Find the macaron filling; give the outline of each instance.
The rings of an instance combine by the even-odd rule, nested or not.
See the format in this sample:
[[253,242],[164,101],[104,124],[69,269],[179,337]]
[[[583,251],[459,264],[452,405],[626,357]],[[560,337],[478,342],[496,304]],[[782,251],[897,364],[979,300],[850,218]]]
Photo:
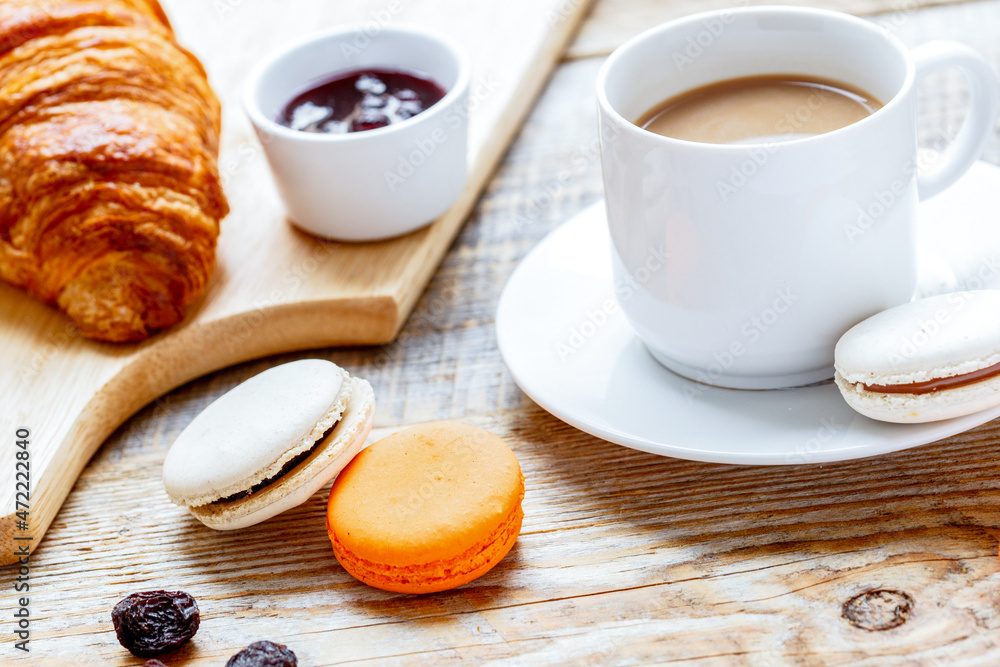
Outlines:
[[201,411],[175,439],[163,461],[163,487],[172,502],[185,508],[206,526],[220,530],[232,530],[254,525],[308,501],[317,491],[334,478],[361,449],[373,425],[374,393],[368,381],[353,377],[334,363],[320,359],[302,359],[270,368],[238,385]]
[[1000,374],[1000,362],[978,370],[963,374],[920,382],[884,385],[880,384],[861,384],[866,391],[880,393],[897,393],[921,395],[965,386],[996,377]]
[[945,294],[914,300],[878,313],[856,324],[843,334],[834,349],[835,382],[846,403],[857,412],[869,418],[892,423],[924,423],[957,418],[1000,406],[1000,290],[979,290]]
[[293,461],[304,454],[296,454],[280,467],[289,469],[284,474],[276,475],[277,467],[269,469],[267,477],[276,478],[265,486],[254,489],[260,482],[254,485],[250,494],[231,501],[220,500],[188,508],[197,519],[209,527],[220,530],[233,530],[256,524],[305,502],[340,472],[343,467],[360,451],[373,424],[374,408],[374,395],[370,385],[365,381],[357,378],[348,378],[344,387],[349,396],[342,413],[331,429],[309,439],[316,443],[297,464]]
[[187,498],[181,503],[191,508],[221,505],[245,499],[275,484],[315,453],[345,417],[346,407],[351,394],[352,384],[345,372],[344,379],[339,388],[333,403],[326,408],[326,414],[315,424],[314,428],[292,446],[283,445],[284,451],[275,459],[263,465],[242,481],[237,481],[212,493],[207,493],[200,498]]
[[216,500],[208,504],[233,502],[248,497],[272,484],[294,469],[316,451],[319,446],[330,436],[340,421],[340,419],[331,425],[311,446],[285,462],[277,472],[246,489]]

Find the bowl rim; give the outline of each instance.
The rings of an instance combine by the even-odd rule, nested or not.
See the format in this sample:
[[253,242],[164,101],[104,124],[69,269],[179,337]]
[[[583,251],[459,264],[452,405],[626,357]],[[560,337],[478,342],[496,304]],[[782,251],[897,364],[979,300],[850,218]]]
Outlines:
[[[405,121],[366,131],[335,134],[304,132],[284,126],[264,114],[257,102],[257,96],[262,78],[283,59],[298,51],[323,42],[353,37],[360,32],[366,33],[366,24],[354,23],[312,34],[278,49],[262,59],[252,69],[243,88],[242,101],[245,112],[260,133],[308,143],[339,143],[365,141],[395,133],[409,131],[441,114],[446,113],[457,103],[466,97],[471,81],[471,61],[465,50],[455,41],[449,37],[428,29],[411,26],[384,26],[372,38],[403,36],[419,36],[437,43],[449,53],[457,65],[457,72],[454,84],[447,89],[444,97],[427,109]],[[380,66],[410,72],[416,71],[404,63],[386,63]],[[351,71],[351,69],[329,71],[329,76]]]

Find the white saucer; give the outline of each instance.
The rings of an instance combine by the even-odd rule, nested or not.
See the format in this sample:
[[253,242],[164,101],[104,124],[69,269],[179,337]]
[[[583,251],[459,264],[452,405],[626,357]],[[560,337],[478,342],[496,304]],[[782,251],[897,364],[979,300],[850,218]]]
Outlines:
[[[635,336],[620,310],[615,307],[603,201],[579,214],[548,235],[516,268],[499,299],[496,322],[499,349],[518,386],[544,409],[573,426],[614,443],[657,454],[701,461],[738,464],[788,464],[829,462],[872,456],[925,444],[966,430],[1000,416],[1000,407],[969,416],[936,423],[903,425],[878,422],[861,416],[848,407],[832,382],[795,389],[752,391],[715,388],[685,380],[659,365]],[[920,207],[921,242],[939,255],[929,282],[923,282],[924,293],[959,286],[966,289],[1000,288],[1000,168],[979,162],[958,184]]]

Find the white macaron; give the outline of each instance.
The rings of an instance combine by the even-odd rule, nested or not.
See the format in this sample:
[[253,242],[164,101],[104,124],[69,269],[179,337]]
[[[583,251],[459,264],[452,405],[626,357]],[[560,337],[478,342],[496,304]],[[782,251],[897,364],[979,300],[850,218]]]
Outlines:
[[1000,290],[982,290],[947,294],[914,301],[879,313],[859,323],[842,336],[835,348],[835,381],[848,404],[862,414],[877,420],[902,423],[916,423],[947,419],[974,413],[1000,404]]
[[374,412],[374,394],[367,381],[350,377],[347,372],[327,360],[306,359],[271,368],[240,384],[208,406],[182,431],[169,450],[163,465],[163,484],[172,502],[185,507],[204,524],[218,530],[237,529],[256,524],[305,502],[328,482],[360,451],[371,429]]

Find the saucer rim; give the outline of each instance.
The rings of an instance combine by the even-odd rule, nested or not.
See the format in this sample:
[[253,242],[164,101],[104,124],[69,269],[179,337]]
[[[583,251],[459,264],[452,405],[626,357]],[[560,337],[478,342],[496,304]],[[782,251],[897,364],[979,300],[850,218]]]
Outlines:
[[[810,452],[805,461],[789,460],[800,453],[795,451],[770,452],[750,451],[739,452],[657,441],[635,435],[620,427],[606,426],[582,419],[562,402],[540,395],[521,374],[513,352],[513,347],[526,345],[523,340],[514,345],[508,339],[508,334],[513,328],[506,321],[508,312],[515,312],[510,301],[519,276],[537,263],[562,233],[588,233],[588,224],[596,229],[601,228],[591,220],[596,216],[603,220],[606,214],[603,197],[595,203],[580,210],[550,232],[521,260],[508,279],[497,303],[495,329],[499,351],[514,381],[529,398],[552,415],[577,429],[615,444],[662,456],[712,463],[747,465],[803,465],[838,462],[877,456],[924,445],[968,430],[1000,416],[1000,406],[977,413],[943,421],[920,424],[891,424],[872,420],[859,414],[854,415],[850,427],[859,422],[878,436],[878,443],[839,443],[836,448]],[[829,391],[832,382],[822,384],[761,391],[796,392]],[[988,163],[978,162],[993,171],[991,176],[1000,182],[1000,168]],[[713,391],[739,392],[748,391],[710,386]],[[837,399],[842,401],[839,391],[834,387]],[[658,364],[650,355],[649,363]],[[845,437],[850,438],[850,429]]]

